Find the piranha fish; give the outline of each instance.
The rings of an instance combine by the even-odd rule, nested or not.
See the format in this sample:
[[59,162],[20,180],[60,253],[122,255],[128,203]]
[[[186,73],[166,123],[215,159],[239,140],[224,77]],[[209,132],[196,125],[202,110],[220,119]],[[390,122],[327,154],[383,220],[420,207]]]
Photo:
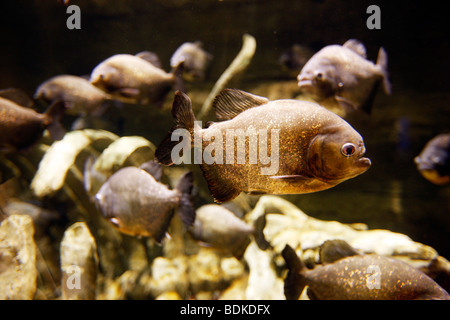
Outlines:
[[210,53],[206,52],[202,47],[202,42],[197,41],[195,42],[186,42],[181,45],[173,54],[170,60],[170,64],[172,68],[176,68],[180,63],[183,63],[183,77],[188,79],[192,81],[199,80],[204,80],[206,76],[206,72],[209,65],[213,57]]
[[153,103],[158,105],[162,104],[168,92],[174,87],[179,88],[183,87],[181,76],[183,64],[180,64],[169,73],[157,67],[148,61],[139,52],[138,56],[127,54],[117,54],[105,60],[95,67],[90,76],[90,82],[119,100],[124,98],[128,99],[132,99],[134,103],[145,104]]
[[419,171],[425,179],[437,185],[444,185],[450,183],[450,134],[439,134],[427,143],[422,151],[414,160]]
[[255,229],[236,216],[233,212],[220,205],[214,204],[208,204],[202,206],[196,210],[196,218],[193,225],[188,230],[193,237],[195,239],[210,245],[225,252],[229,252],[237,256],[241,256],[246,246],[250,240],[250,235],[254,234]]
[[307,269],[292,248],[288,245],[282,250],[282,255],[289,270],[285,280],[285,295],[288,300],[297,300],[307,285],[307,293],[310,299],[319,300],[450,300],[450,295],[432,279],[421,271],[402,261],[383,256],[369,254],[365,255],[360,254],[343,240],[331,240],[324,243],[320,249],[320,257],[324,264],[316,266],[312,269]]
[[314,103],[296,100],[272,100],[235,89],[225,89],[218,95],[213,103],[217,118],[224,121],[209,124],[203,129],[195,119],[189,97],[181,92],[176,92],[173,104],[172,113],[176,120],[176,124],[156,150],[155,155],[159,162],[166,165],[182,163],[190,160],[190,147],[194,144],[194,162],[200,165],[215,202],[226,202],[236,197],[243,191],[252,194],[292,194],[309,193],[327,189],[365,172],[371,165],[370,159],[363,157],[365,149],[362,137],[344,120],[332,112]]
[[333,99],[339,103],[345,110],[351,110],[362,109],[369,113],[375,96],[380,83],[382,82],[384,90],[387,94],[391,94],[391,85],[388,78],[387,62],[388,60],[387,55],[384,49],[380,47],[376,64],[368,60],[367,61],[366,50],[363,44],[354,39],[350,39],[342,45],[330,45],[325,47],[311,57],[311,59],[305,64],[297,78],[300,89],[315,96],[319,104],[329,98]]
[[62,100],[66,105],[66,113],[73,115],[91,115],[98,116],[102,115],[112,97],[92,84],[86,78],[70,75],[58,75],[47,80],[40,85],[36,90],[34,98],[40,100],[50,103],[56,100]]
[[195,212],[191,197],[193,182],[193,174],[189,172],[182,176],[174,189],[170,190],[167,186],[156,180],[149,172],[157,175],[157,167],[152,166],[154,171],[146,170],[136,167],[125,167],[114,173],[102,186],[95,196],[95,202],[104,217],[110,221],[120,232],[135,236],[153,237],[157,242],[161,241],[166,232],[174,213],[174,209],[178,208],[178,213],[186,226],[190,226],[195,219]]
[[[32,109],[20,105],[14,101],[2,97],[2,93],[0,93],[0,150],[9,151],[24,150],[33,145],[41,137],[44,130],[48,129],[53,139],[57,140],[61,139],[64,134],[64,130],[59,122],[64,112],[65,106],[61,101],[56,101],[49,107],[45,113],[38,113]],[[8,97],[10,97],[8,92]]]
[[284,51],[280,56],[278,60],[279,65],[281,65],[283,69],[293,76],[297,77],[302,68],[308,61],[312,57],[314,53],[309,47],[302,45],[298,44],[294,44],[294,45]]

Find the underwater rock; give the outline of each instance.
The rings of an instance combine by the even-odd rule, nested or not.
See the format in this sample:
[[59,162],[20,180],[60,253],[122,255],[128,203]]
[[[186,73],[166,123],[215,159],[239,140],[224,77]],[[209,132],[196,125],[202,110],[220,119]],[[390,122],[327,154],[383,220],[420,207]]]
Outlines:
[[249,274],[248,285],[245,291],[245,299],[250,300],[284,300],[285,298],[283,288],[284,285],[282,280],[276,272],[274,262],[273,264],[274,252],[271,250],[260,250],[255,242],[251,242],[247,248],[246,252],[244,253],[244,257],[249,267]]
[[62,286],[62,299],[75,300],[84,300],[95,299],[98,268],[98,262],[97,249],[95,240],[91,234],[87,225],[83,222],[76,222],[65,231],[60,248],[62,279],[61,288]]
[[222,290],[228,286],[234,279],[240,277],[244,272],[244,268],[243,264],[233,257],[222,259],[213,248],[201,248],[196,255],[190,256],[188,264],[188,276],[190,283],[190,288],[194,294],[204,291],[212,292],[218,290]]
[[248,283],[248,273],[246,272],[243,276],[236,279],[231,283],[229,287],[224,290],[221,294],[219,298],[219,300],[245,300],[245,291],[247,287]]
[[12,299],[15,300],[33,299],[35,294],[37,285],[36,281],[37,277],[36,260],[36,246],[33,238],[34,232],[34,227],[31,217],[24,215],[12,215],[2,222],[0,226],[0,300]]
[[52,144],[40,162],[38,170],[32,181],[30,186],[35,195],[39,197],[50,195],[61,189],[63,186],[68,172],[73,165],[78,155],[92,144],[110,144],[118,138],[116,135],[107,131],[87,129],[73,131],[66,134],[63,139]]
[[178,293],[173,291],[169,291],[171,292],[165,292],[160,295],[159,296],[154,299],[156,300],[182,300],[182,299]]
[[[344,240],[356,249],[364,253],[372,253],[384,256],[395,256],[416,267],[420,267],[426,274],[429,265],[440,256],[432,247],[414,241],[406,235],[381,229],[365,230],[356,230],[352,226],[333,221],[324,221],[310,217],[288,201],[276,196],[262,196],[254,208],[246,217],[247,221],[265,220],[265,226],[263,230],[264,237],[276,253],[280,253],[287,243],[294,249],[302,248],[304,254],[303,259],[311,263],[319,262],[318,253],[318,247],[327,240],[339,239]],[[441,269],[439,273],[448,273],[448,270]]]
[[106,148],[103,151],[96,160],[86,164],[85,169],[85,175],[84,179],[86,190],[91,194],[96,194],[105,181],[118,170],[126,166],[137,166],[137,167],[146,162],[153,159],[156,148],[151,142],[140,136],[125,136],[127,137],[122,137],[113,142]]
[[218,256],[212,252],[204,248],[202,248],[199,253],[193,256],[189,259],[188,268],[188,277],[190,281],[191,286],[190,287],[194,294],[198,293],[202,291],[213,291],[219,289],[221,284],[221,277],[220,260]]
[[2,209],[7,216],[18,215],[27,215],[32,218],[35,231],[35,238],[38,239],[44,236],[47,228],[54,221],[59,220],[59,214],[55,211],[48,210],[30,202],[22,201],[18,199],[10,199],[6,205]]
[[[151,278],[149,275],[149,287],[153,297],[159,296],[165,292],[177,292],[181,297],[185,297],[189,288],[188,265],[187,257],[181,256],[173,259],[169,259],[162,257],[155,258],[151,267]],[[144,282],[146,278],[141,277],[140,282]]]
[[122,287],[120,283],[117,279],[113,279],[105,277],[99,273],[97,282],[98,284],[96,298],[96,300],[122,300],[126,298]]

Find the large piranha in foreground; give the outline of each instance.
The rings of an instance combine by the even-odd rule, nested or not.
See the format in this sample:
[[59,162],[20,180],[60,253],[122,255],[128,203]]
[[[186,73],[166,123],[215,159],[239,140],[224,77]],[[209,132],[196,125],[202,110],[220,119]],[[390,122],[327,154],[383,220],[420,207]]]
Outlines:
[[282,100],[270,101],[266,98],[235,89],[225,89],[216,98],[213,104],[215,108],[217,118],[225,121],[210,123],[204,128],[195,119],[189,97],[180,91],[175,92],[172,113],[177,123],[157,149],[155,155],[159,162],[168,165],[191,162],[191,147],[194,146],[194,163],[200,164],[212,195],[216,202],[225,202],[237,197],[242,191],[252,194],[294,194],[309,193],[327,189],[365,172],[371,165],[370,159],[363,157],[366,150],[362,137],[353,127],[340,117],[317,104],[298,100]]

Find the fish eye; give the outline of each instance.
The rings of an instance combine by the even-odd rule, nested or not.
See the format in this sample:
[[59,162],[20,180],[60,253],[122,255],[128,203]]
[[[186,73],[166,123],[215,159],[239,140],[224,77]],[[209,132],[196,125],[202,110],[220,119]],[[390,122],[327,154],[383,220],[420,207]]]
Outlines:
[[354,144],[350,143],[345,143],[341,148],[341,152],[344,156],[349,157],[353,155],[356,151],[356,146]]
[[114,226],[119,227],[120,227],[120,223],[118,219],[116,218],[110,218],[109,220]]

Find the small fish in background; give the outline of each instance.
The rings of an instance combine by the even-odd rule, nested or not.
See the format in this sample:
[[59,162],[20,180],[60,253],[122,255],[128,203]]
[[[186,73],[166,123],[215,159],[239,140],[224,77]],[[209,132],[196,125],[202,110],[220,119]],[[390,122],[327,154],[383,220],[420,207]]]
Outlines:
[[10,151],[23,150],[28,148],[35,144],[42,136],[44,130],[48,129],[53,139],[58,140],[62,138],[65,132],[59,121],[60,121],[64,113],[65,109],[64,103],[60,101],[56,101],[43,113],[39,113],[30,108],[33,104],[31,99],[26,99],[26,94],[20,90],[11,88],[11,89],[0,90],[0,149],[4,151]]
[[294,44],[294,45],[284,51],[280,56],[278,62],[282,67],[285,70],[291,75],[297,77],[302,68],[313,55],[315,52],[308,47],[303,45],[298,44]]
[[343,108],[348,111],[361,109],[370,114],[372,104],[381,82],[386,94],[391,94],[391,85],[389,81],[388,68],[387,64],[388,62],[387,54],[383,48],[379,49],[376,65],[367,59],[366,50],[362,43],[354,39],[350,39],[342,45],[330,45],[325,47],[311,57],[311,58],[305,65],[298,76],[298,85],[302,91],[314,95],[319,103],[325,103],[327,99],[337,103]]
[[63,101],[66,105],[66,114],[75,115],[87,116],[85,115],[101,116],[108,106],[108,102],[113,98],[111,96],[93,85],[86,78],[70,75],[58,75],[47,80],[40,85],[36,90],[34,98],[38,100],[42,100],[48,103],[51,103],[58,100]]
[[[224,143],[218,145],[215,141],[213,145],[222,150],[223,159],[218,159],[221,163],[214,161],[210,164],[203,161],[200,165],[212,196],[216,202],[224,202],[234,199],[243,191],[252,195],[271,194],[296,194],[316,192],[330,188],[340,183],[363,173],[370,168],[371,161],[363,156],[366,152],[362,137],[344,120],[332,112],[315,103],[296,100],[280,100],[270,101],[266,98],[235,89],[225,89],[216,98],[213,104],[217,117],[221,122],[208,123],[207,128],[201,128],[195,120],[190,99],[187,95],[179,91],[175,93],[172,112],[177,124],[160,144],[155,153],[156,157],[161,164],[173,165],[172,150],[181,142],[172,140],[172,133],[177,129],[186,129],[191,136],[191,143],[200,138],[202,142],[202,150],[211,149],[212,137]],[[237,140],[249,140],[250,134],[259,141],[259,145],[264,144],[264,134],[271,156],[266,163],[260,149],[258,157],[254,163],[248,160],[251,155],[258,155],[258,144],[246,143],[244,148],[238,150],[233,140],[231,147],[226,145],[227,132],[232,132]],[[232,161],[226,160],[228,150],[233,147]],[[238,163],[238,153],[246,155],[244,163]],[[254,129],[253,133],[247,132],[248,128]]]
[[33,220],[35,231],[35,237],[39,238],[46,235],[48,231],[47,229],[52,223],[61,219],[61,217],[58,212],[46,209],[42,207],[37,203],[33,203],[32,201],[23,201],[12,197],[2,209],[6,216],[17,215],[26,215],[30,216]]
[[159,243],[164,236],[176,209],[186,227],[191,226],[195,219],[195,210],[192,203],[191,194],[193,186],[193,174],[189,172],[182,176],[174,189],[170,190],[167,186],[157,181],[148,171],[159,176],[160,165],[155,164],[145,166],[146,170],[136,167],[126,167],[119,170],[106,181],[95,196],[95,202],[105,218],[111,222],[120,232],[135,236],[153,237]]
[[252,226],[250,226],[232,212],[221,205],[215,204],[208,204],[202,206],[196,210],[196,218],[193,225],[188,230],[194,239],[205,243],[225,252],[229,252],[238,257],[242,256],[243,252],[250,240],[250,236],[256,231]]
[[447,185],[450,181],[450,134],[446,133],[444,134],[440,134],[429,141],[427,143],[422,151],[414,160],[418,170],[425,179],[437,185]]
[[307,285],[307,294],[311,300],[450,300],[450,295],[432,279],[423,272],[402,261],[388,257],[370,254],[365,255],[360,254],[343,240],[328,240],[321,246],[319,253],[323,264],[308,270],[292,248],[288,244],[281,253],[289,270],[285,280],[285,295],[288,300],[297,300]]
[[186,80],[191,81],[201,81],[205,80],[208,67],[213,57],[210,53],[206,52],[202,47],[202,42],[197,41],[195,42],[186,42],[181,45],[173,54],[170,60],[170,64],[172,68],[176,68],[181,63],[183,63],[183,76]]
[[105,60],[95,67],[90,76],[90,82],[97,87],[112,95],[116,99],[127,103],[148,104],[154,104],[158,106],[162,105],[168,92],[173,88],[184,90],[182,78],[183,63],[181,63],[168,73],[163,70],[147,60],[147,55],[143,55],[142,52],[137,55],[121,54],[114,55]]

